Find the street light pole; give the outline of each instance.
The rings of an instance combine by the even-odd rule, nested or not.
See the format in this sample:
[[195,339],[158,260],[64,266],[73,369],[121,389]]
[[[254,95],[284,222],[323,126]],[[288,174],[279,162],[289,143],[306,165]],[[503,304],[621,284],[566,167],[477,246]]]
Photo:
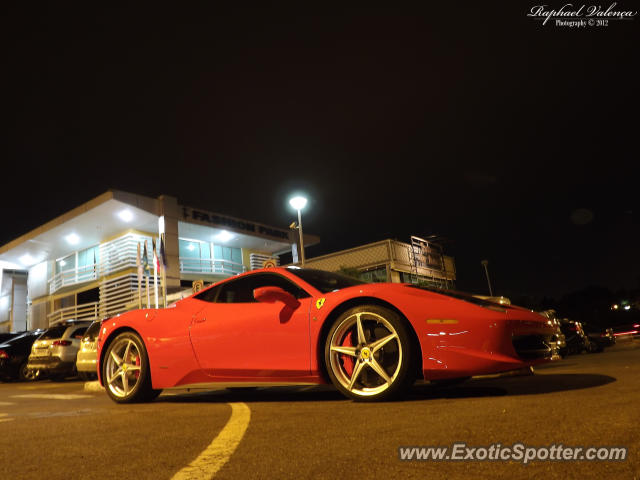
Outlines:
[[493,296],[491,284],[488,271],[488,260],[482,260],[481,263],[483,266],[484,267],[487,280],[489,289],[490,296]]
[[305,259],[305,255],[303,239],[303,234],[301,216],[301,210],[299,209],[297,210],[298,216],[298,225],[299,235],[301,255],[301,266],[304,267]]
[[298,226],[300,246],[301,266],[304,266],[305,260],[304,246],[302,225],[301,216],[301,210],[305,207],[307,203],[307,198],[300,196],[296,196],[291,198],[289,202],[292,207],[297,210],[298,216]]

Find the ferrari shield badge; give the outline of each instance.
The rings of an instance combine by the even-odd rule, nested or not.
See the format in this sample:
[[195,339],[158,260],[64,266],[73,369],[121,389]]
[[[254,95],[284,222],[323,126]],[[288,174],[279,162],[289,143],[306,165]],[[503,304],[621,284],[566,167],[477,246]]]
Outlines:
[[323,297],[321,298],[319,298],[316,302],[316,307],[318,310],[321,309],[324,304],[326,299]]

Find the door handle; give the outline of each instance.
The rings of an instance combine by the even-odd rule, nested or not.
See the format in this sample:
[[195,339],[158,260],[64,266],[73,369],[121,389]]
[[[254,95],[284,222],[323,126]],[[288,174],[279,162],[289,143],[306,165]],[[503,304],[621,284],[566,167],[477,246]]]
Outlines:
[[206,318],[204,317],[200,318],[195,319],[195,323],[204,323],[206,320]]

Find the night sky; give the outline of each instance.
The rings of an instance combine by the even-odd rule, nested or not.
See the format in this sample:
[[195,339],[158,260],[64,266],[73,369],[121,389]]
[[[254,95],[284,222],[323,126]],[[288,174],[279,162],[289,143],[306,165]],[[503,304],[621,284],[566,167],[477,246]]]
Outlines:
[[458,289],[484,293],[488,290],[480,261],[487,258],[495,292],[505,295],[558,296],[593,284],[615,289],[640,287],[640,238],[638,172],[638,32],[640,20],[610,21],[608,27],[577,30],[542,24],[525,16],[534,2],[474,2],[472,7],[429,9],[318,9],[196,10],[157,7],[92,9],[52,6],[16,10],[6,5],[2,7],[3,55],[3,141],[0,246],[111,188],[153,196],[171,194],[184,204],[287,228],[295,216],[286,203],[291,192],[304,191],[311,201],[303,216],[304,231],[321,236],[321,243],[307,251],[310,257],[387,238],[409,241],[410,235],[445,237],[445,251],[456,258]]

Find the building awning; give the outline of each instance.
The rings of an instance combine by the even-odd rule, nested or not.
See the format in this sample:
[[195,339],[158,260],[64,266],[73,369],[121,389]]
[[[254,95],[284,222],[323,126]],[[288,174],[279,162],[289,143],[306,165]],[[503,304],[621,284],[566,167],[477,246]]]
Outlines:
[[[24,269],[41,262],[58,259],[72,252],[91,247],[115,237],[129,230],[153,233],[158,232],[158,221],[160,208],[158,199],[116,190],[110,190],[6,244],[0,247],[0,268],[15,269]],[[279,254],[289,250],[291,241],[287,230],[262,224],[185,207],[180,207],[184,216],[179,221],[179,237],[223,244],[275,254]],[[319,237],[305,234],[305,244],[310,245],[319,242]]]
[[158,218],[156,214],[156,199],[118,191],[108,191],[95,198],[0,247],[0,268],[27,268],[43,261],[57,259],[72,251],[81,250],[98,244],[129,229],[155,232],[158,228]]

